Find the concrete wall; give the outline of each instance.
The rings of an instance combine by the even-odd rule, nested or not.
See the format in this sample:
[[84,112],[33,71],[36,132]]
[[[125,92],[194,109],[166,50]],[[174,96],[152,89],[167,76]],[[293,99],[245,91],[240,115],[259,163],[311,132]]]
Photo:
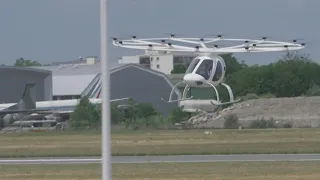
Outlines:
[[36,83],[36,88],[31,88],[31,93],[32,97],[34,97],[36,101],[43,101],[52,100],[52,75],[50,71],[47,71],[29,68],[17,67],[0,66],[0,85],[1,89],[0,98],[0,103],[15,103],[20,100],[25,87],[25,83]]
[[[118,71],[112,72],[110,76],[111,94],[111,99],[128,97],[132,97],[134,99],[139,102],[151,102],[158,112],[164,113],[162,114],[166,116],[170,113],[172,109],[178,107],[178,103],[171,103],[169,104],[160,99],[163,97],[167,101],[172,88],[165,79],[165,78],[155,74],[140,69],[136,67],[129,66],[125,68]],[[175,93],[173,99],[177,99],[177,95]]]

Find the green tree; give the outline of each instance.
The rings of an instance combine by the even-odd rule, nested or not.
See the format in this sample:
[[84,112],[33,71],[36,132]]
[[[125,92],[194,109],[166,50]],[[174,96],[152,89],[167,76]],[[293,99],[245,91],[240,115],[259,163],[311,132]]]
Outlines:
[[116,102],[112,103],[111,102],[110,108],[111,106],[111,122],[114,124],[119,124],[124,121],[125,121],[125,117],[124,110],[118,107],[118,103],[114,103]]
[[71,126],[75,129],[89,129],[93,128],[95,129],[99,129],[101,124],[101,111],[100,106],[97,106],[93,104],[90,102],[88,97],[86,96],[82,97],[79,102],[70,116]]
[[226,66],[226,73],[225,75],[226,77],[231,74],[239,71],[243,69],[244,68],[249,67],[243,62],[245,61],[240,62],[238,61],[236,57],[235,57],[231,54],[225,54],[220,56],[224,59]]
[[267,65],[263,65],[259,66],[257,65],[245,67],[240,70],[229,75],[226,80],[228,84],[232,87],[234,94],[241,96],[245,96],[246,94],[253,93],[259,95],[266,94],[273,95],[276,97],[289,97],[300,96],[306,93],[310,88],[312,84],[319,84],[320,82],[319,75],[320,77],[320,65],[314,62],[307,56],[303,56],[296,54],[291,54],[289,53],[275,63],[271,63]]
[[14,65],[15,66],[41,66],[41,64],[39,62],[30,60],[27,60],[21,57],[22,58],[16,59],[16,61]]
[[[150,121],[161,120],[162,122],[162,118],[159,117],[160,115],[155,109],[152,105],[151,103],[139,103],[134,100],[135,99],[130,98],[128,101],[128,106],[125,110],[124,115],[125,123],[126,127],[132,127],[135,129],[139,129],[142,127],[149,127],[149,125],[159,123],[157,122],[152,122]],[[154,118],[157,116],[158,116],[158,118]]]

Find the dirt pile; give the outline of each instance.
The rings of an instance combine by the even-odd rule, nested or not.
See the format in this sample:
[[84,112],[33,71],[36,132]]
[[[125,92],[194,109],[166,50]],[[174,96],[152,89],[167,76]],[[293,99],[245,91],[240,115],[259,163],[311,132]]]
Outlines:
[[212,128],[223,128],[224,119],[229,115],[233,114],[237,115],[242,126],[245,127],[249,125],[253,120],[266,119],[264,120],[274,119],[280,124],[290,123],[294,127],[320,127],[320,95],[315,97],[305,97],[283,98],[254,99],[235,104],[232,106],[215,113],[206,113],[204,112],[190,118],[188,121],[193,127],[197,127],[199,128],[203,127]]

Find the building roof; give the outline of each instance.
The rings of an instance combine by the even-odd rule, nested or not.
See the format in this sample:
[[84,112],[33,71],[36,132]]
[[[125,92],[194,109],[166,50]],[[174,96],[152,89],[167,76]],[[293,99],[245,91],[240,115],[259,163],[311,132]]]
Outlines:
[[[52,71],[53,76],[67,75],[71,76],[70,75],[89,74],[99,74],[101,71],[101,64],[99,63],[95,64],[63,64],[59,65],[43,66],[35,66],[31,67],[33,68]],[[118,65],[112,65],[110,69],[120,66]]]
[[[162,77],[169,85],[172,89],[174,86],[174,85],[168,77],[167,75],[161,72],[153,70],[149,68],[144,67],[138,64],[124,64],[126,65],[122,65],[116,68],[114,68],[110,70],[110,74],[121,71],[122,70],[131,67],[136,68],[138,69],[149,73],[155,75]],[[93,91],[96,93],[92,95],[95,96],[93,97],[99,98],[101,90],[101,85],[99,80],[99,84],[98,82],[97,84],[98,87],[94,88],[98,90]],[[181,95],[181,94],[179,90],[177,89],[176,88],[175,92],[180,99]]]
[[42,69],[38,69],[26,67],[12,66],[8,66],[2,65],[1,67],[0,65],[0,69],[9,69],[23,71],[29,71],[41,73],[47,74],[51,74],[51,71],[50,70]]
[[84,91],[97,75],[93,74],[85,74],[83,75],[70,75],[58,76],[54,76],[52,77],[53,85],[53,95],[55,96],[74,95],[80,95]]
[[[95,64],[74,64],[45,66],[38,66],[33,68],[52,71],[53,81],[53,96],[74,95],[87,95],[91,98],[97,98],[100,96],[101,88],[101,81],[100,77],[101,67],[101,63]],[[164,78],[173,89],[174,84],[170,80],[164,73],[140,66],[139,64],[126,64],[122,65],[119,64],[111,66],[110,70],[110,74],[120,71],[126,68],[133,67]],[[181,97],[180,92],[177,90],[176,92],[179,97]]]
[[[101,72],[101,67],[100,63],[95,64],[65,64],[45,66],[34,66],[30,68],[34,69],[52,71],[53,91],[53,96],[76,95],[81,95],[86,93],[84,92],[91,92],[88,89],[89,86]],[[112,67],[116,67],[119,65],[111,66]]]

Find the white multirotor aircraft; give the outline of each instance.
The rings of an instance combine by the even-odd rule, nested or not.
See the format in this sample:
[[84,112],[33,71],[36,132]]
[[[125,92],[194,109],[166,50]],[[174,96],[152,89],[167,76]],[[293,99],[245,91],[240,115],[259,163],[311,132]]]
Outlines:
[[[191,99],[193,97],[186,97],[190,87],[212,87],[216,94],[216,100],[211,101],[211,105],[220,105],[238,102],[240,99],[235,100],[231,89],[229,85],[223,83],[226,71],[226,65],[224,59],[219,55],[234,53],[263,52],[276,52],[295,51],[303,49],[305,47],[305,43],[298,44],[296,39],[291,42],[269,41],[264,37],[258,40],[250,39],[243,39],[223,38],[221,34],[214,38],[177,38],[173,33],[171,36],[166,38],[149,38],[139,39],[135,36],[128,40],[118,40],[117,38],[113,38],[113,45],[124,48],[144,50],[148,53],[158,52],[169,53],[184,53],[188,54],[193,53],[198,56],[192,60],[184,75],[183,80],[175,85],[170,94],[168,103],[182,101]],[[229,93],[230,98],[229,102],[221,102],[219,98],[219,94],[216,87],[220,85],[226,87]],[[172,96],[176,87],[182,83],[186,84],[181,98],[176,100],[172,100]],[[225,47],[221,47],[220,46],[213,44],[220,41],[242,42],[242,44]],[[180,45],[173,43],[174,41],[186,44],[193,44],[193,46]]]

